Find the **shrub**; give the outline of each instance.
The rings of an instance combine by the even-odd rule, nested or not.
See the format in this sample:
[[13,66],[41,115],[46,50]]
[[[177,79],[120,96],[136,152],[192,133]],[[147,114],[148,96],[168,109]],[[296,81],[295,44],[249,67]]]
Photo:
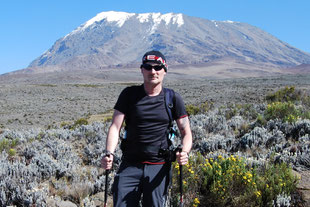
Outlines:
[[258,114],[258,113],[253,104],[228,104],[226,107],[224,106],[221,107],[219,111],[220,114],[224,115],[227,120],[228,120],[235,116],[242,116],[244,119],[249,120],[254,120],[257,118]]
[[16,154],[16,150],[12,148],[10,150],[9,148],[8,155],[11,156],[15,156]]
[[310,121],[310,111],[307,111],[303,113],[302,117],[306,119],[309,119]]
[[205,102],[200,105],[201,112],[205,113],[206,112],[213,108],[214,104],[213,102],[209,102],[207,101]]
[[[205,158],[199,153],[195,156],[191,156],[188,164],[183,166],[184,206],[257,206],[270,206],[276,200],[278,195],[283,194],[289,195],[296,190],[297,178],[292,175],[292,170],[285,163],[279,164],[267,164],[263,167],[251,167],[246,164],[246,159],[233,155],[225,158],[220,155],[215,159],[211,158]],[[179,173],[179,165],[174,163],[174,172],[172,194],[173,205],[176,205],[179,201],[178,179]]]
[[81,118],[77,120],[73,123],[73,125],[68,127],[70,127],[70,129],[74,129],[82,125],[88,125],[88,120],[84,118]]
[[201,113],[205,113],[210,110],[213,106],[213,103],[211,102],[207,102],[207,101],[198,105],[194,105],[190,104],[186,105],[186,110],[189,115],[195,115]]
[[4,138],[5,139],[0,140],[0,152],[2,152],[4,150],[8,149],[10,145],[9,140]]
[[275,119],[277,118],[283,120],[283,121],[287,121],[290,123],[297,121],[301,113],[300,114],[300,110],[297,109],[293,103],[289,102],[274,102],[270,104],[269,103],[265,112],[265,116],[266,120]]
[[[267,95],[266,99],[269,103],[266,111],[265,112],[265,118],[268,120],[277,118],[290,123],[296,122],[299,117],[306,119],[310,119],[310,113],[309,109],[310,103],[310,97],[302,92],[301,90],[295,90],[295,87],[291,86],[292,87],[285,87],[285,88],[275,92],[275,93]],[[298,108],[293,104],[297,102],[298,101],[300,105],[301,104],[303,105],[302,106]]]
[[225,111],[225,115],[224,113],[226,120],[228,120],[237,115],[238,110],[237,109],[234,105],[230,105],[232,106],[227,106],[226,110]]
[[304,96],[302,101],[303,103],[303,105],[307,106],[305,107],[309,109],[310,107],[310,96]]
[[249,133],[250,128],[251,130],[250,125],[244,123],[244,124],[241,125],[239,129],[235,130],[235,137],[238,138],[242,137],[243,136],[247,133]]
[[257,118],[258,114],[256,110],[253,105],[254,104],[245,104],[241,105],[239,112],[240,115],[245,118],[249,120],[255,120]]
[[111,122],[113,118],[113,115],[108,115],[104,117],[104,122]]
[[62,128],[71,124],[68,122],[67,122],[64,121],[60,123],[60,127]]
[[189,115],[195,115],[199,113],[200,111],[199,107],[194,105],[188,104],[190,105],[186,105],[186,110]]
[[83,118],[79,118],[81,119],[76,120],[74,123],[75,126],[85,125],[89,124],[88,123],[87,119]]
[[289,102],[300,101],[302,97],[302,94],[300,90],[295,90],[295,87],[293,86],[289,87],[287,86],[283,89],[281,89],[275,92],[276,93],[269,94],[266,96],[266,100],[269,102]]
[[10,139],[4,138],[0,140],[0,153],[5,150],[8,153],[10,153],[11,150],[15,150],[12,148],[16,147],[19,141],[18,139]]
[[267,122],[267,121],[264,117],[263,115],[258,115],[256,121],[256,123],[260,126],[264,126]]

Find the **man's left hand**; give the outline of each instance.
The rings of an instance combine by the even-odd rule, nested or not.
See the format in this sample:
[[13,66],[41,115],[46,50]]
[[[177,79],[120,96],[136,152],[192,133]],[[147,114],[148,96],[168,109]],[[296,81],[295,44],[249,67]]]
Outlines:
[[189,157],[187,152],[183,151],[181,152],[177,152],[176,155],[177,160],[179,164],[179,165],[183,165],[187,164],[188,160],[188,156]]

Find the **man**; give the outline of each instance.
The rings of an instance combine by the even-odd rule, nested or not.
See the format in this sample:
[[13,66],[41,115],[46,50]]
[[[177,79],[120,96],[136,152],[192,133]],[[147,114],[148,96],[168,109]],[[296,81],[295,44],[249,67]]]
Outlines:
[[[167,189],[170,181],[169,174],[171,167],[171,163],[167,158],[160,155],[159,150],[168,148],[167,130],[169,126],[169,117],[165,103],[165,96],[163,88],[163,81],[167,72],[167,68],[166,60],[163,54],[158,51],[150,51],[145,54],[142,59],[141,72],[143,76],[144,82],[141,86],[136,86],[128,87],[122,91],[114,108],[113,120],[109,130],[106,145],[107,155],[102,158],[102,166],[106,169],[111,169],[113,160],[113,153],[117,147],[120,130],[125,119],[126,126],[126,137],[122,141],[121,148],[123,153],[122,162],[118,171],[115,177],[112,189],[113,193],[114,207],[137,207],[142,196],[142,204],[146,207],[152,206],[159,207],[164,206],[167,195]],[[177,162],[181,165],[185,165],[188,161],[188,157],[192,144],[192,136],[188,117],[182,99],[178,93],[175,93],[174,98],[173,117],[176,121],[182,137],[182,147],[181,152],[176,153]]]

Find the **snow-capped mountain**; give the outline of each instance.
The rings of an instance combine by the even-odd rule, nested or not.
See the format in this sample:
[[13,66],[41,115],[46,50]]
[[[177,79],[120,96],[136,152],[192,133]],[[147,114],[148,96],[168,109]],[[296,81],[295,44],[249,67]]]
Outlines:
[[142,13],[143,14],[110,11],[100,13],[64,37],[56,41],[54,45],[47,51],[31,63],[29,67],[59,66],[62,68],[78,69],[89,68],[98,68],[114,66],[123,67],[141,62],[141,58],[144,53],[152,49],[159,50],[166,56],[169,65],[191,64],[202,65],[217,60],[228,58],[240,61],[262,64],[267,64],[284,67],[310,63],[310,54],[293,47],[258,28],[245,23],[226,21],[212,21],[180,14]]

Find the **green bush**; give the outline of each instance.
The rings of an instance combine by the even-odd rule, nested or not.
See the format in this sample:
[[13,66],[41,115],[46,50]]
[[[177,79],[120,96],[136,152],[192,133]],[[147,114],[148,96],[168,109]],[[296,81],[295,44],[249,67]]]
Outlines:
[[5,139],[0,140],[0,152],[4,151],[2,150],[8,150],[6,149],[10,148],[10,141],[8,139],[4,138]]
[[198,105],[195,105],[189,104],[185,106],[186,108],[187,113],[190,115],[195,115],[200,113],[204,113],[208,111],[213,107],[213,103],[211,102],[207,102],[207,101]]
[[259,114],[257,117],[256,122],[259,126],[264,126],[267,122],[267,121],[263,115]]
[[228,105],[226,109],[224,115],[226,119],[227,120],[228,120],[237,115],[238,113],[238,108],[234,106],[236,105]]
[[239,112],[240,116],[244,117],[246,119],[251,120],[255,120],[257,118],[258,114],[256,110],[253,105],[254,104],[244,104],[240,106]]
[[68,122],[63,121],[63,122],[60,123],[60,127],[62,127],[62,128],[71,124]]
[[310,111],[307,111],[303,113],[302,117],[306,119],[309,119],[310,121]]
[[[286,87],[283,89],[279,90],[272,94],[266,95],[266,99],[269,103],[264,115],[266,120],[275,119],[277,118],[290,123],[296,122],[299,118],[310,119],[310,97],[304,93],[300,90],[295,90],[295,87],[291,86],[292,87]],[[299,104],[297,108],[295,104]]]
[[79,118],[81,119],[76,120],[71,128],[72,129],[74,129],[79,126],[84,125],[88,125],[88,120],[84,118]]
[[283,89],[281,89],[279,90],[274,93],[270,94],[266,96],[266,100],[269,102],[291,102],[300,101],[302,98],[302,94],[300,90],[295,90],[295,88],[294,86],[288,87],[287,86]]
[[10,157],[11,155],[11,157],[16,155],[16,150],[12,148],[10,149],[9,149],[8,154]]
[[307,108],[310,109],[310,96],[307,96],[305,95],[302,100],[303,105]]
[[19,140],[17,139],[12,139],[2,138],[4,139],[0,140],[0,153],[5,150],[10,156],[14,156],[16,154],[16,150],[13,148],[16,147],[18,144]]
[[77,120],[74,122],[74,125],[87,125],[88,123],[87,119],[83,118],[81,118]]
[[[277,195],[284,193],[288,195],[295,192],[298,179],[292,175],[292,170],[285,163],[279,164],[268,164],[263,168],[251,168],[246,164],[246,160],[237,156],[231,156],[227,158],[220,156],[215,159],[210,158],[208,159],[199,154],[191,156],[188,164],[183,166],[184,206],[215,206],[219,207],[224,206],[271,206],[272,201],[276,199]],[[172,194],[173,206],[177,206],[179,202],[179,190],[178,185],[179,169],[179,165],[174,163],[173,183]]]
[[200,108],[197,106],[189,104],[190,105],[186,105],[186,112],[190,115],[195,115],[199,113],[200,112]]
[[266,120],[275,119],[277,118],[290,123],[297,121],[301,114],[300,110],[297,109],[293,103],[289,102],[274,102],[270,104],[269,103],[265,112],[265,116]]
[[113,120],[113,115],[108,115],[104,117],[104,122],[109,122]]
[[256,119],[258,115],[258,114],[253,104],[235,104],[230,103],[225,106],[221,106],[219,109],[219,115],[221,115],[225,116],[226,120],[228,120],[235,116],[241,116],[246,120],[252,121]]

